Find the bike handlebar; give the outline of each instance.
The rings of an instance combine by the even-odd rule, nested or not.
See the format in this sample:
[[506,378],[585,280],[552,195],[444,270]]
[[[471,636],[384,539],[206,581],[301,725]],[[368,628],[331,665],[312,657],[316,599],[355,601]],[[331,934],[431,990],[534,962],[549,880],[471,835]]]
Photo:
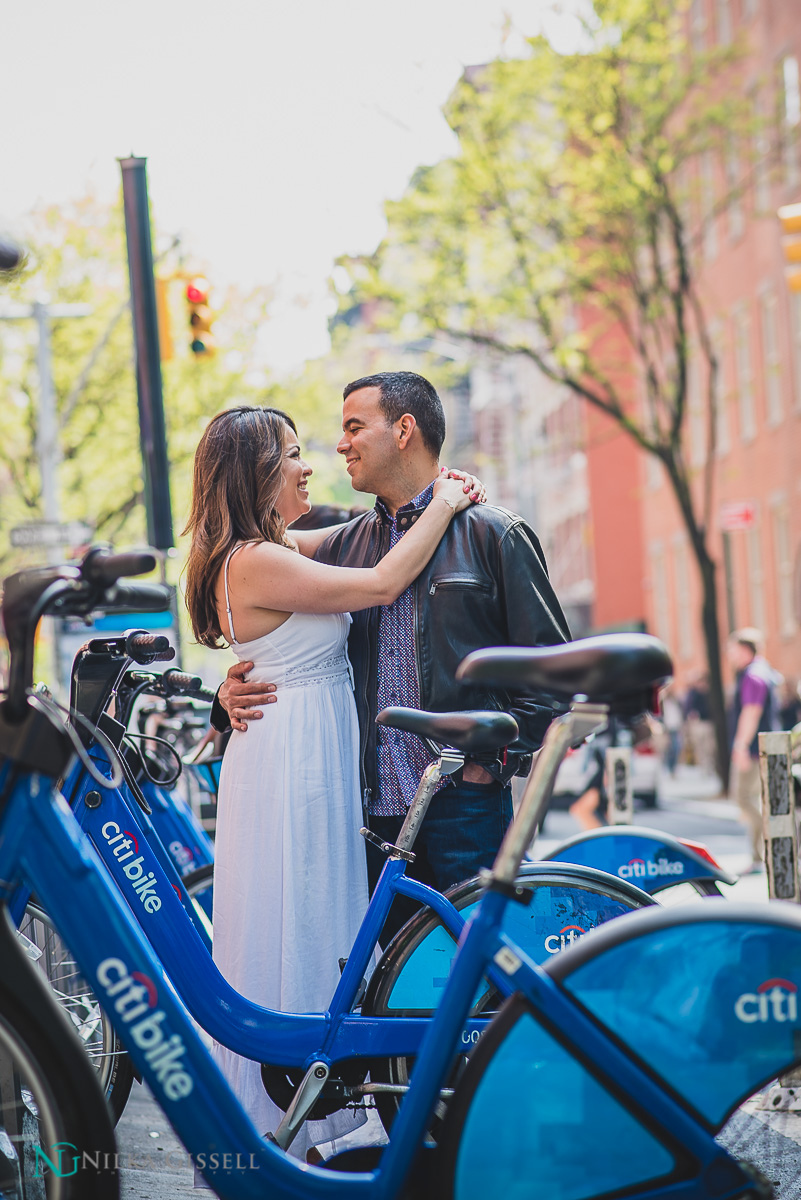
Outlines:
[[169,668],[162,674],[162,681],[165,691],[169,694],[179,694],[189,692],[195,693],[201,690],[203,686],[202,677],[180,671],[176,668]]
[[[115,581],[126,574],[152,569],[155,564],[154,556],[145,552],[115,555],[104,548],[94,547],[85,557],[79,568],[67,565],[22,571],[6,579],[2,603],[2,617],[10,652],[8,695],[2,706],[2,717],[12,723],[22,722],[28,710],[27,691],[32,686],[34,641],[38,621],[46,614],[86,616],[96,609],[116,611],[163,611],[169,608],[171,597],[167,587],[155,584],[133,583],[120,584]],[[164,661],[174,656],[171,652]]]
[[156,564],[155,556],[151,552],[143,551],[115,554],[101,547],[95,547],[88,552],[81,565],[81,576],[89,582],[108,587],[114,584],[121,578],[146,574],[153,570]]
[[162,612],[169,608],[169,593],[163,585],[143,583],[116,583],[108,588],[95,607],[118,611],[147,612]]
[[129,657],[139,664],[144,665],[160,661],[171,661],[175,656],[175,650],[171,647],[167,636],[137,631],[126,636],[125,650]]

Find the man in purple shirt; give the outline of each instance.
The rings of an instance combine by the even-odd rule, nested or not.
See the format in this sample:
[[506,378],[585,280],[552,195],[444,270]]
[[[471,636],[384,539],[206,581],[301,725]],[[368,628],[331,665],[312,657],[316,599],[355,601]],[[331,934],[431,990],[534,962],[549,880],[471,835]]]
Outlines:
[[733,736],[731,756],[732,792],[741,810],[744,822],[750,829],[752,848],[752,863],[747,873],[764,871],[764,849],[759,768],[758,733],[778,728],[776,696],[776,674],[761,654],[762,636],[757,629],[745,628],[732,634],[727,646],[729,662],[735,672],[735,687],[733,701]]

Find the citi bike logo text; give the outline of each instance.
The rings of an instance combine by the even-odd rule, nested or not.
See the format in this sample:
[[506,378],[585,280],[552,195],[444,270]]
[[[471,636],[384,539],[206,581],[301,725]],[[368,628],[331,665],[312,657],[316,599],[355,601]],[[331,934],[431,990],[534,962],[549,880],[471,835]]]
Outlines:
[[153,914],[162,908],[162,902],[156,891],[156,881],[152,871],[145,874],[143,866],[144,858],[138,855],[139,846],[136,837],[128,831],[121,831],[119,826],[111,820],[103,825],[101,832],[108,844],[113,847],[113,852],[128,879],[132,882],[133,888],[147,912]]
[[156,1008],[158,994],[153,981],[141,972],[129,972],[125,964],[118,958],[109,958],[102,961],[98,968],[98,978],[109,997],[114,997],[114,1009],[123,1024],[130,1027],[130,1035],[136,1045],[144,1051],[147,1062],[154,1068],[156,1079],[162,1086],[168,1099],[176,1101],[185,1098],[193,1090],[193,1078],[186,1072],[183,1060],[187,1048],[178,1034],[170,1034],[162,1026],[166,1019],[164,1011]]
[[734,1005],[734,1011],[738,1020],[749,1024],[759,1022],[775,1021],[780,1023],[796,1021],[798,1016],[797,993],[797,986],[790,981],[780,978],[775,978],[764,981],[754,992],[741,994]]
[[550,954],[554,954],[574,943],[588,931],[577,925],[569,925],[562,928],[558,933],[549,935],[545,938],[544,945],[545,950]]
[[668,876],[679,876],[684,874],[684,866],[682,862],[669,860],[663,856],[653,862],[635,858],[618,868],[618,876],[624,879],[635,879],[652,878]]

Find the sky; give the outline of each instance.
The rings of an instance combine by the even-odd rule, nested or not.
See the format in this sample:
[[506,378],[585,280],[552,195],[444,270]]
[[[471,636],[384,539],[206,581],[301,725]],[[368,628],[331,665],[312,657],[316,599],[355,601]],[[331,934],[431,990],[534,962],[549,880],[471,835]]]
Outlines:
[[524,51],[523,37],[544,31],[559,49],[575,39],[574,19],[554,11],[552,0],[225,0],[139,0],[134,5],[108,0],[15,0],[13,13],[5,8],[0,100],[4,115],[0,180],[0,229],[24,235],[26,214],[39,205],[67,203],[91,192],[112,202],[119,188],[118,158],[133,154],[147,158],[151,208],[160,238],[180,234],[188,268],[204,270],[219,295],[227,285],[275,287],[276,298],[260,344],[266,366],[282,373],[327,350],[328,282],[337,254],[373,251],[383,235],[383,201],[400,195],[415,168],[454,152],[455,140],[439,110],[466,65]]

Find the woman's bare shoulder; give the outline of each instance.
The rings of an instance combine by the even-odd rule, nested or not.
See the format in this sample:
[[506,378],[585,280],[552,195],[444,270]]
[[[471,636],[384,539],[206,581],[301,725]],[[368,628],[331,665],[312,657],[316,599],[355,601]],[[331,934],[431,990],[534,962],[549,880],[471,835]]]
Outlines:
[[240,547],[231,559],[229,571],[240,576],[246,575],[255,568],[269,564],[273,569],[282,564],[288,565],[297,558],[297,548],[269,541],[247,542]]

